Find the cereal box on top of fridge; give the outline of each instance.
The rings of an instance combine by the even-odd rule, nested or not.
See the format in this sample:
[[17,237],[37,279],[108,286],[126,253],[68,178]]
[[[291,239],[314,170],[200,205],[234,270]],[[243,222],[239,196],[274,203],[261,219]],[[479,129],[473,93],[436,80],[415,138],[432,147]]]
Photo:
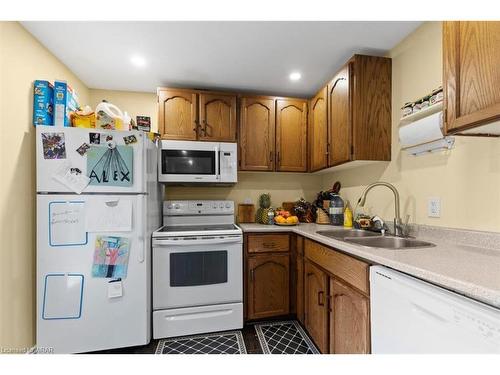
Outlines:
[[54,84],[54,125],[62,127],[70,127],[71,125],[70,113],[76,111],[78,107],[78,101],[77,96],[73,89],[64,81],[58,81],[56,80]]
[[53,125],[54,105],[53,101],[54,99],[53,91],[54,87],[50,82],[43,80],[35,80],[34,84],[33,109],[33,126],[42,125]]

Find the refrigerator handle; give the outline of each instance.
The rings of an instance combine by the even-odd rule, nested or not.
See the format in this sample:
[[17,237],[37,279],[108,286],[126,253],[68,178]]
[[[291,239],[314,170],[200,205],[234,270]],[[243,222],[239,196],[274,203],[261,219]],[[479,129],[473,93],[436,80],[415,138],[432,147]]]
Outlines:
[[141,236],[140,235],[139,239],[143,244],[140,248],[140,249],[138,257],[138,261],[139,263],[143,263],[145,259],[145,250],[146,244],[143,237]]

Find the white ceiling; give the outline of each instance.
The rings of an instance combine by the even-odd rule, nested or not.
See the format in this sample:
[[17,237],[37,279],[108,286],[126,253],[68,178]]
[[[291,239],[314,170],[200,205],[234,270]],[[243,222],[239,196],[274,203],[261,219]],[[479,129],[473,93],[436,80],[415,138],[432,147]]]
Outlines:
[[[21,22],[32,34],[91,88],[153,92],[160,86],[237,90],[267,94],[298,96],[311,96],[322,86],[345,61],[355,53],[383,55],[419,26],[422,22],[339,22],[197,22],[45,22]],[[131,65],[130,59],[134,55],[145,57],[147,64],[142,69]],[[293,71],[301,71],[302,79],[296,82],[289,81],[288,75]]]

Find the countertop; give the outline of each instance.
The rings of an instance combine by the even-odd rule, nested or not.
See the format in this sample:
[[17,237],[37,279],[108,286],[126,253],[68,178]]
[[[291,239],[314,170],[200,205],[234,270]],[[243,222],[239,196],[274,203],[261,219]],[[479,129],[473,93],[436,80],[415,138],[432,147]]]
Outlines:
[[485,235],[489,235],[487,244],[493,243],[497,246],[498,234],[485,233],[482,239],[473,244],[452,242],[456,240],[475,236],[484,232],[448,230],[449,233],[429,230],[422,232],[417,238],[434,243],[436,247],[415,249],[395,250],[376,248],[370,248],[337,240],[317,234],[316,231],[341,229],[343,228],[327,225],[301,223],[296,226],[286,226],[255,224],[239,224],[244,233],[251,232],[292,232],[365,260],[370,263],[383,265],[416,277],[500,309],[500,249],[488,247],[474,246],[478,243],[483,244]]

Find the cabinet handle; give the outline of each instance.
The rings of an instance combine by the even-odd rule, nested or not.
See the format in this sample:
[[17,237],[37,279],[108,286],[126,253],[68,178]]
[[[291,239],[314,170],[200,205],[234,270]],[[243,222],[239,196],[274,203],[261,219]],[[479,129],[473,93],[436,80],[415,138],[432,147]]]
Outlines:
[[324,293],[323,291],[319,291],[318,294],[318,305],[320,306],[324,306]]
[[251,281],[254,281],[254,270],[253,268],[250,272]]
[[281,163],[281,161],[280,152],[277,152],[277,160],[279,166]]
[[273,154],[271,150],[269,154],[269,159],[272,164],[273,158]]
[[309,272],[308,271],[307,276],[311,276],[315,273],[312,272]]

